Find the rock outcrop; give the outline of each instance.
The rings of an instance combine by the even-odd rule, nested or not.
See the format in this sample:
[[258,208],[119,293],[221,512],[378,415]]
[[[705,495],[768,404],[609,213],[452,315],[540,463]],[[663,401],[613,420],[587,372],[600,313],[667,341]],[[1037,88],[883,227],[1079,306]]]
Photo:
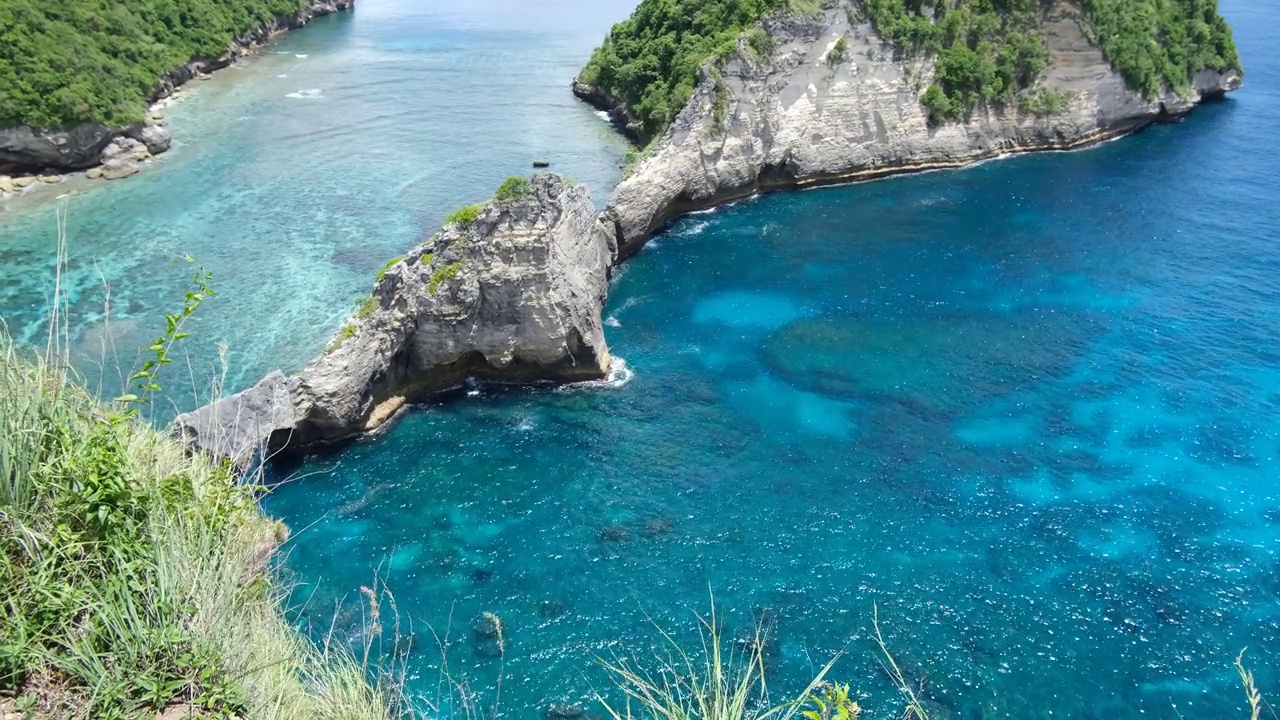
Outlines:
[[[858,10],[856,0],[838,0],[812,20],[781,14],[763,23],[775,45],[768,58],[758,58],[742,41],[739,53],[722,68],[719,80],[706,71],[692,98],[646,159],[616,188],[605,212],[605,221],[615,225],[625,257],[674,216],[762,191],[852,181],[911,171],[959,166],[1012,152],[1077,147],[1127,133],[1152,122],[1183,114],[1203,99],[1216,98],[1240,86],[1239,72],[1200,71],[1188,97],[1169,91],[1151,100],[1132,90],[1086,37],[1078,4],[1063,0],[1049,13],[1041,30],[1051,57],[1042,85],[1066,96],[1066,110],[1044,117],[1017,108],[978,108],[963,122],[931,127],[919,97],[933,80],[933,58],[911,60],[880,38]],[[592,88],[575,85],[576,95],[617,114],[617,103]],[[845,39],[844,59],[831,63],[829,53],[841,37]]]
[[[66,129],[42,129],[23,126],[0,128],[0,172],[27,174],[46,169],[61,171],[79,170],[105,163],[111,157],[103,157],[103,152],[119,139],[131,139],[143,144],[153,156],[169,149],[171,141],[168,130],[153,121],[124,127],[111,127],[98,123],[90,123]],[[277,18],[236,39],[224,54],[211,58],[194,58],[159,79],[150,99],[152,103],[171,95],[182,85],[194,78],[226,67],[266,42],[276,34],[305,25],[316,17],[352,8],[356,0],[310,0],[296,15]]]
[[611,366],[601,318],[609,274],[618,247],[610,228],[600,223],[587,189],[552,175],[541,175],[518,198],[490,202],[474,211],[474,220],[449,225],[382,271],[369,299],[338,332],[326,350],[293,379],[274,372],[254,388],[176,419],[177,430],[195,447],[243,463],[259,446],[271,450],[342,438],[373,429],[386,422],[403,404],[461,386],[468,378],[505,383],[569,382],[603,378]]

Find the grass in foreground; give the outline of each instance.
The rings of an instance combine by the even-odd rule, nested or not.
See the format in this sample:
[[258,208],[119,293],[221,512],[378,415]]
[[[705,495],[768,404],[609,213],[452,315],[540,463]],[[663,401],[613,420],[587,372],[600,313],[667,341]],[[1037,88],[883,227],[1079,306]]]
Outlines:
[[272,586],[263,571],[285,528],[260,516],[250,488],[237,484],[231,470],[201,457],[188,457],[178,443],[136,418],[127,406],[101,404],[60,369],[20,354],[6,337],[0,336],[0,605],[0,692],[31,717],[114,718],[149,717],[169,706],[197,708],[203,718],[387,718],[404,713],[396,687],[390,682],[369,682],[369,670],[342,648],[317,647],[288,624],[283,615],[284,589]]
[[771,706],[767,688],[764,652],[767,642],[767,629],[758,624],[751,637],[728,648],[723,641],[713,598],[709,618],[700,617],[701,658],[697,661],[671,635],[659,628],[659,632],[670,647],[667,657],[657,656],[657,668],[651,672],[626,659],[600,660],[627,701],[620,709],[597,693],[597,699],[613,720],[633,720],[637,717],[658,720],[790,720],[798,715],[809,720],[856,720],[862,711],[858,703],[850,699],[848,686],[826,682],[826,676],[840,656],[833,657],[816,675],[796,698]]

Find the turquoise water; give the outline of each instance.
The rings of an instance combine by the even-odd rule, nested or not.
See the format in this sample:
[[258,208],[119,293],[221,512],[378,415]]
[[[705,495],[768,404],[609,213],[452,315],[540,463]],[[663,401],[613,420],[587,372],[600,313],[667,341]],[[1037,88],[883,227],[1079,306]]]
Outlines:
[[[635,376],[619,387],[519,393],[488,390],[414,411],[384,436],[279,471],[306,476],[277,488],[265,507],[302,531],[286,563],[301,581],[302,619],[324,630],[345,597],[337,626],[354,635],[362,617],[357,591],[381,571],[414,628],[411,687],[436,695],[441,652],[429,632],[451,628],[450,665],[490,700],[501,668],[504,714],[531,718],[556,701],[593,705],[592,691],[607,681],[592,659],[654,644],[649,618],[687,638],[713,587],[731,638],[743,635],[756,615],[773,623],[774,690],[799,688],[813,667],[850,642],[835,673],[863,691],[874,718],[893,718],[899,709],[866,636],[876,603],[890,643],[912,677],[923,677],[938,718],[1221,718],[1242,716],[1242,696],[1230,661],[1246,644],[1264,689],[1280,684],[1280,493],[1277,489],[1280,303],[1280,148],[1265,131],[1280,118],[1280,69],[1258,29],[1273,24],[1275,10],[1229,5],[1250,70],[1248,90],[1187,120],[1090,151],[1013,159],[966,170],[767,198],[682,220],[626,266],[610,291],[608,341]],[[505,664],[471,625],[485,611],[504,621]]]
[[[450,666],[487,703],[500,687],[503,716],[534,718],[554,701],[590,705],[607,681],[592,660],[653,646],[652,620],[688,639],[713,587],[729,638],[742,637],[756,616],[770,622],[772,689],[795,690],[837,649],[849,648],[833,672],[859,689],[874,718],[896,717],[897,705],[867,636],[874,602],[898,659],[934,702],[933,718],[1244,718],[1232,658],[1245,645],[1264,692],[1280,687],[1280,492],[1276,486],[1280,407],[1280,143],[1280,66],[1267,33],[1280,17],[1272,5],[1223,0],[1250,72],[1243,93],[1175,124],[1085,152],[1018,158],[952,172],[764,198],[681,220],[625,266],[610,292],[608,342],[630,371],[627,382],[535,392],[486,389],[413,411],[384,435],[283,467],[264,507],[296,529],[283,570],[298,581],[299,622],[355,640],[362,621],[358,589],[383,576],[414,639],[407,669],[413,692],[437,697],[441,652],[430,631],[448,632]],[[217,270],[224,295],[209,305],[192,352],[203,362],[215,337],[229,340],[237,388],[269,366],[295,367],[319,346],[374,270],[459,203],[484,196],[497,179],[544,153],[603,197],[623,148],[590,111],[568,100],[563,81],[624,6],[497,4],[458,20],[445,5],[364,0],[358,13],[291,35],[238,78],[209,80],[171,111],[180,146],[146,174],[73,201],[77,338],[91,347],[102,291],[91,257],[113,281],[113,309],[148,323],[181,286],[157,247],[192,253]],[[46,283],[48,203],[13,206],[0,229],[2,315],[33,339]],[[484,611],[502,618],[505,657],[471,627]],[[286,97],[315,88],[324,99]]]
[[135,178],[102,186],[82,179],[0,203],[0,315],[19,339],[44,345],[46,300],[53,289],[56,196],[70,192],[68,289],[72,346],[77,364],[92,379],[113,388],[136,361],[134,351],[163,329],[162,314],[180,308],[191,268],[170,263],[175,255],[189,255],[214,272],[213,288],[222,296],[205,304],[196,316],[179,370],[168,377],[169,403],[191,408],[219,370],[217,344],[227,343],[227,389],[244,388],[272,368],[301,369],[371,286],[377,268],[438,228],[445,214],[462,204],[487,198],[508,174],[529,172],[536,157],[596,189],[600,203],[617,178],[626,143],[565,88],[611,22],[630,10],[625,0],[592,3],[551,0],[534,9],[513,0],[484,0],[462,9],[447,1],[360,0],[358,11],[319,19],[302,31],[284,35],[257,59],[192,84],[166,113],[176,146]]

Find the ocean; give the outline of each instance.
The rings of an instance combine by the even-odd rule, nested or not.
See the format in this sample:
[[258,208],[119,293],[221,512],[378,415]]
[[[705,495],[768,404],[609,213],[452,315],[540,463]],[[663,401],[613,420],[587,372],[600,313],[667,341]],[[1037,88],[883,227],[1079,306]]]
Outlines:
[[[748,640],[756,622],[770,628],[765,650],[773,701],[797,692],[837,652],[831,677],[851,684],[871,718],[900,717],[902,703],[871,640],[874,617],[905,676],[927,696],[932,718],[1247,718],[1233,661],[1243,647],[1264,694],[1280,690],[1280,350],[1280,145],[1270,131],[1280,119],[1280,59],[1267,48],[1280,10],[1267,4],[1222,0],[1247,70],[1245,89],[1182,120],[1086,151],[1010,158],[969,168],[754,199],[679,220],[620,270],[606,307],[608,344],[623,369],[611,382],[529,391],[480,386],[413,410],[386,433],[276,468],[264,509],[295,529],[281,562],[302,628],[361,646],[367,613],[360,586],[389,589],[403,641],[387,622],[375,655],[390,663],[400,649],[409,690],[453,717],[467,713],[442,673],[466,684],[471,709],[538,718],[552,705],[577,705],[602,718],[595,694],[618,700],[599,661],[629,658],[651,668],[666,631],[689,648],[699,647],[698,616],[715,609],[726,643]],[[294,371],[324,343],[384,262],[433,230],[448,209],[483,198],[505,177],[544,157],[605,199],[626,148],[604,121],[569,96],[566,82],[627,3],[456,4],[363,0],[356,12],[286,36],[257,61],[198,85],[168,113],[180,145],[138,177],[71,198],[72,333],[82,368],[92,377],[101,346],[136,347],[157,330],[156,314],[178,302],[189,267],[168,257],[187,253],[214,271],[219,296],[202,308],[187,366],[169,380],[173,408],[194,403],[227,343],[227,389],[240,389],[274,366]],[[52,275],[52,199],[31,197],[9,206],[0,226],[0,312],[22,339],[38,343]],[[485,631],[484,612],[501,619],[501,649]]]

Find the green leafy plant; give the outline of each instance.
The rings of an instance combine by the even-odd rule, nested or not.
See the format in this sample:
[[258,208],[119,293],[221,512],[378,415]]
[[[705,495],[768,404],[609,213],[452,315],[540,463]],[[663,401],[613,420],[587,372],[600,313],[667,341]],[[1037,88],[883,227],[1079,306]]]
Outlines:
[[430,252],[426,252],[421,256],[420,263],[425,266],[429,266],[433,262],[434,258],[434,254]]
[[389,270],[395,265],[405,259],[405,256],[398,256],[387,261],[385,265],[375,274],[375,278],[377,281],[381,281]]
[[1062,92],[1047,88],[1038,88],[1019,99],[1019,106],[1022,111],[1040,116],[1047,116],[1059,114],[1066,110],[1067,98]]
[[325,353],[329,354],[341,348],[345,341],[356,335],[357,329],[355,325],[351,323],[347,323],[341,328],[337,334],[326,348]]
[[139,0],[121,0],[66,3],[41,0],[7,0],[0,4],[0,27],[5,29],[0,49],[0,127],[28,124],[42,128],[58,128],[93,122],[119,127],[141,122],[161,77],[195,58],[215,58],[225,53],[235,39],[278,19],[296,17],[300,8],[299,0]]
[[714,88],[715,95],[713,101],[711,130],[715,133],[724,133],[728,107],[731,99],[731,95],[722,75],[718,70],[713,70],[715,83]]
[[747,47],[751,50],[758,59],[767,59],[771,54],[774,48],[774,40],[762,27],[753,27],[746,32]]
[[839,655],[825,665],[794,700],[762,709],[756,708],[766,702],[765,662],[763,652],[767,639],[767,630],[758,624],[753,636],[739,644],[740,650],[725,648],[712,597],[710,617],[700,617],[701,661],[697,660],[666,631],[657,628],[671,650],[667,657],[659,655],[656,670],[646,670],[628,659],[599,660],[627,701],[624,709],[618,709],[599,693],[595,696],[612,720],[634,720],[633,705],[643,711],[643,717],[665,720],[789,720],[802,711],[805,704],[823,687],[825,678]]
[[449,281],[456,277],[461,271],[464,265],[463,261],[455,261],[437,269],[430,277],[427,290],[429,295],[434,296],[438,291],[442,283]]
[[[370,720],[404,716],[394,680],[369,681],[365,668],[335,647],[321,650],[296,631],[283,614],[288,590],[260,580],[263,543],[279,544],[279,525],[262,518],[256,506],[253,476],[242,483],[229,465],[189,451],[179,441],[137,417],[127,406],[101,404],[62,368],[20,352],[0,331],[0,691],[20,698],[20,710],[54,708],[57,716],[120,719],[146,717],[175,704],[193,705],[207,719],[337,717]],[[54,684],[30,682],[36,678],[57,678]]]
[[[727,58],[735,53],[740,35],[754,26],[768,13],[783,9],[804,14],[819,12],[817,0],[642,0],[631,17],[615,26],[579,74],[580,81],[600,88],[623,103],[640,121],[640,144],[646,144],[661,134],[691,98],[697,85],[699,70],[711,60]],[[761,55],[758,45],[751,45]]]
[[807,708],[802,711],[801,715],[808,720],[858,720],[862,710],[858,702],[850,698],[850,685],[837,683],[825,683],[811,693],[807,700]]
[[462,207],[452,212],[446,216],[446,223],[456,225],[466,225],[471,223],[478,219],[484,207],[484,203],[480,203]]
[[1123,76],[1129,86],[1152,99],[1166,87],[1181,92],[1189,90],[1195,72],[1204,69],[1220,71],[1241,70],[1240,60],[1229,25],[1218,12],[1218,0],[1083,0],[1083,5],[1095,40],[1112,66]]
[[839,64],[847,58],[848,44],[846,37],[839,37],[828,52],[826,56],[826,60],[828,64],[834,66]]
[[521,176],[510,176],[499,187],[496,192],[496,199],[503,202],[517,199],[522,197],[528,193],[530,189],[530,183],[529,179]]
[[380,306],[380,301],[376,296],[370,295],[359,302],[355,316],[360,319],[366,319],[372,316]]
[[[191,279],[196,288],[185,293],[183,309],[177,313],[165,315],[166,329],[148,348],[153,355],[145,361],[141,369],[130,376],[129,381],[135,384],[136,392],[121,396],[118,401],[127,404],[143,404],[148,402],[153,394],[160,391],[161,387],[157,382],[158,373],[165,366],[171,363],[170,351],[175,343],[189,337],[189,333],[184,332],[182,328],[204,300],[215,295],[209,284],[212,279],[212,273],[199,266]],[[194,265],[194,261],[189,255],[182,259]]]

